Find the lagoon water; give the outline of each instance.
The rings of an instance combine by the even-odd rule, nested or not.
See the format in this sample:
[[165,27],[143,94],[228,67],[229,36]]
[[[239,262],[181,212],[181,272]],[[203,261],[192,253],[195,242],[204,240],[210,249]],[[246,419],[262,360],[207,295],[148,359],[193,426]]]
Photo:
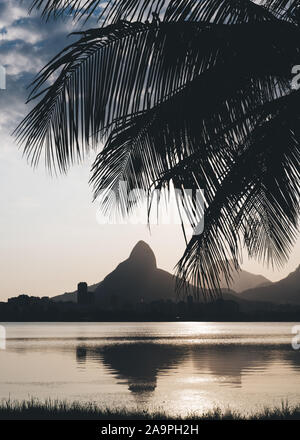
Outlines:
[[25,399],[29,397],[89,401],[96,402],[99,406],[117,408],[161,409],[171,414],[185,415],[193,411],[202,412],[218,406],[223,409],[230,408],[249,413],[271,406],[277,406],[287,400],[291,405],[300,403],[300,351],[292,349],[292,327],[298,323],[218,323],[208,322],[140,323],[4,323],[7,335],[6,350],[0,349],[0,399]]

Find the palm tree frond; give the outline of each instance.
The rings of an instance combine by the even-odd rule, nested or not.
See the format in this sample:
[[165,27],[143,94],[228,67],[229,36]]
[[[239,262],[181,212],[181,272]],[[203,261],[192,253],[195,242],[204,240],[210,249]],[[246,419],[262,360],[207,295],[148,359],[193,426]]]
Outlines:
[[[101,142],[106,143],[93,164],[91,181],[96,198],[106,190],[102,209],[108,215],[116,204],[122,216],[134,205],[125,202],[126,191],[138,188],[150,195],[152,189],[169,189],[172,185],[181,191],[203,189],[205,193],[205,227],[203,232],[196,228],[200,217],[193,201],[182,203],[194,232],[177,267],[178,289],[190,282],[200,288],[204,296],[220,295],[220,280],[224,277],[229,286],[233,267],[238,270],[243,250],[247,250],[249,256],[265,263],[280,266],[285,262],[296,239],[299,213],[300,179],[299,163],[300,153],[300,92],[291,92],[291,68],[300,62],[299,32],[300,16],[297,2],[292,0],[266,0],[260,3],[248,0],[126,0],[102,2],[98,0],[34,0],[32,7],[41,9],[45,18],[69,13],[78,18],[98,16],[102,27],[79,33],[79,39],[61,52],[45,66],[33,83],[29,101],[39,99],[38,103],[16,130],[17,139],[24,144],[24,152],[35,165],[43,155],[47,165],[65,172],[72,163],[81,159]],[[126,180],[126,190],[120,186]]]
[[[178,93],[200,76],[205,75],[204,79],[209,83],[213,80],[220,85],[227,65],[229,76],[234,64],[237,72],[248,69],[247,79],[251,78],[251,66],[256,66],[258,58],[261,63],[260,74],[263,75],[262,69],[266,69],[266,74],[271,71],[280,76],[288,77],[289,73],[285,66],[293,64],[297,57],[296,31],[292,25],[273,23],[242,26],[206,25],[195,23],[174,23],[148,24],[122,22],[104,28],[92,29],[81,34],[81,38],[58,55],[46,66],[34,82],[30,100],[40,98],[39,102],[15,131],[19,141],[25,143],[25,154],[30,157],[33,164],[37,164],[43,152],[47,165],[57,167],[64,172],[72,162],[82,159],[90,148],[96,147],[106,129],[113,130],[117,120],[148,110]],[[49,85],[50,78],[56,75],[57,79]],[[218,76],[213,74],[214,65],[218,70]],[[202,96],[202,101],[213,98]],[[261,99],[261,93],[257,93],[257,100]],[[272,90],[272,85],[264,90]],[[249,42],[249,33],[253,38]],[[265,32],[268,25],[270,32]],[[175,43],[177,50],[172,50]],[[285,42],[289,43],[287,51]]]
[[105,25],[118,22],[119,20],[138,21],[152,20],[153,15],[157,20],[168,21],[180,21],[184,20],[231,24],[257,22],[273,20],[275,18],[272,13],[284,10],[287,13],[293,10],[296,1],[292,2],[287,0],[268,0],[258,5],[255,1],[249,0],[146,0],[107,0],[34,0],[31,5],[31,9],[37,9],[42,11],[42,16],[48,20],[51,16],[57,18],[67,14],[72,16],[77,19],[88,19],[93,15],[98,17],[100,21]]
[[264,262],[281,266],[286,260],[296,239],[299,213],[300,181],[299,161],[300,157],[299,116],[294,113],[295,105],[299,105],[300,94],[296,93],[272,104],[273,111],[262,123],[257,125],[244,147],[237,155],[223,180],[221,180],[213,198],[205,213],[205,229],[201,236],[193,236],[177,266],[178,284],[190,281],[212,293],[220,291],[220,278],[222,274],[229,282],[232,269],[230,259],[237,268],[243,246],[246,246],[249,256]]

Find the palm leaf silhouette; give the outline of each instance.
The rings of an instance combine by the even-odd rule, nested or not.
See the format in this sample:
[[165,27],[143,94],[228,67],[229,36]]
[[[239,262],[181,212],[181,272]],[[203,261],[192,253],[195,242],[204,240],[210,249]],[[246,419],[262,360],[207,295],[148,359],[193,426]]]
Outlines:
[[[77,19],[97,15],[101,27],[80,33],[77,41],[67,47],[45,66],[34,82],[29,100],[40,100],[16,130],[19,141],[24,143],[24,152],[35,166],[43,155],[47,166],[65,173],[70,165],[104,142],[104,148],[97,156],[92,169],[91,181],[96,198],[103,188],[117,192],[121,181],[126,180],[129,190],[137,187],[146,190],[168,188],[172,184],[181,190],[205,188],[205,228],[203,234],[193,236],[177,266],[178,287],[183,288],[190,281],[210,296],[219,294],[221,274],[229,282],[233,266],[239,268],[243,248],[247,249],[249,256],[269,264],[282,265],[286,260],[297,236],[299,193],[300,92],[290,90],[291,68],[300,62],[299,17],[296,1],[266,0],[262,6],[250,1],[229,0],[109,1],[102,9],[100,1],[36,0],[31,6],[42,10],[43,17],[60,16],[68,11]],[[108,196],[103,204],[103,210],[108,213],[112,208],[112,201]],[[118,199],[120,211],[124,213],[121,193]]]
[[120,20],[151,20],[153,12],[164,21],[177,21],[182,20],[214,22],[226,23],[230,24],[237,23],[244,23],[250,21],[266,20],[274,18],[272,14],[277,15],[282,18],[289,19],[293,19],[293,15],[297,9],[298,4],[298,0],[266,0],[258,6],[255,1],[249,0],[135,0],[110,0],[105,2],[102,0],[33,0],[30,10],[35,8],[41,11],[44,18],[48,19],[52,16],[56,17],[63,16],[66,12],[78,19],[87,19],[92,15],[98,16],[99,19],[105,23],[115,23]]

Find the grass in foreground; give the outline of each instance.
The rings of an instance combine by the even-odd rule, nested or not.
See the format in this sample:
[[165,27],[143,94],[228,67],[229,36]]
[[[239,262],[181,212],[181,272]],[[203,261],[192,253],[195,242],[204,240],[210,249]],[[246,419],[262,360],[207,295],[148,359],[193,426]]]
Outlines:
[[209,420],[300,420],[300,405],[295,407],[291,407],[286,403],[282,403],[280,407],[266,408],[257,414],[245,415],[232,410],[222,411],[219,407],[213,410],[205,413],[197,412],[192,412],[184,417],[171,416],[162,411],[141,411],[135,410],[102,408],[93,403],[84,403],[76,402],[70,403],[66,401],[52,400],[48,399],[44,401],[40,401],[36,399],[30,399],[25,401],[11,401],[13,400],[0,401],[0,419],[5,420],[13,419],[18,420],[24,419],[31,420],[45,419],[62,420],[161,420],[196,420],[200,421]]

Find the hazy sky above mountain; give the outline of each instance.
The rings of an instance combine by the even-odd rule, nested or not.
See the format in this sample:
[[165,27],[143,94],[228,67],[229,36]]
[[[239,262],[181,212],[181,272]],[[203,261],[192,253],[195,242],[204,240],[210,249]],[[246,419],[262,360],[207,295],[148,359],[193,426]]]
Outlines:
[[[99,225],[96,219],[97,205],[92,203],[92,191],[88,184],[89,170],[93,157],[84,163],[73,168],[67,176],[52,178],[48,175],[42,165],[38,170],[33,170],[22,156],[10,134],[20,120],[28,111],[28,107],[24,104],[27,94],[26,88],[35,74],[53,55],[74,37],[66,37],[74,28],[72,21],[43,23],[38,14],[27,15],[28,1],[23,1],[22,6],[17,0],[0,0],[0,63],[7,68],[7,87],[5,91],[0,90],[0,127],[1,135],[0,158],[0,202],[1,206],[0,227],[0,301],[21,293],[52,296],[67,291],[74,290],[78,281],[98,282],[122,260],[126,259],[137,241],[142,239],[149,243],[156,255],[159,267],[171,271],[184,250],[184,240],[179,226],[173,225],[153,226],[151,234],[145,225]],[[274,271],[263,268],[258,263],[245,261],[244,268],[255,273],[261,273],[273,280],[277,280],[285,276],[299,265],[300,241],[298,241],[288,265],[281,271]],[[90,22],[88,27],[94,27],[95,23]]]

